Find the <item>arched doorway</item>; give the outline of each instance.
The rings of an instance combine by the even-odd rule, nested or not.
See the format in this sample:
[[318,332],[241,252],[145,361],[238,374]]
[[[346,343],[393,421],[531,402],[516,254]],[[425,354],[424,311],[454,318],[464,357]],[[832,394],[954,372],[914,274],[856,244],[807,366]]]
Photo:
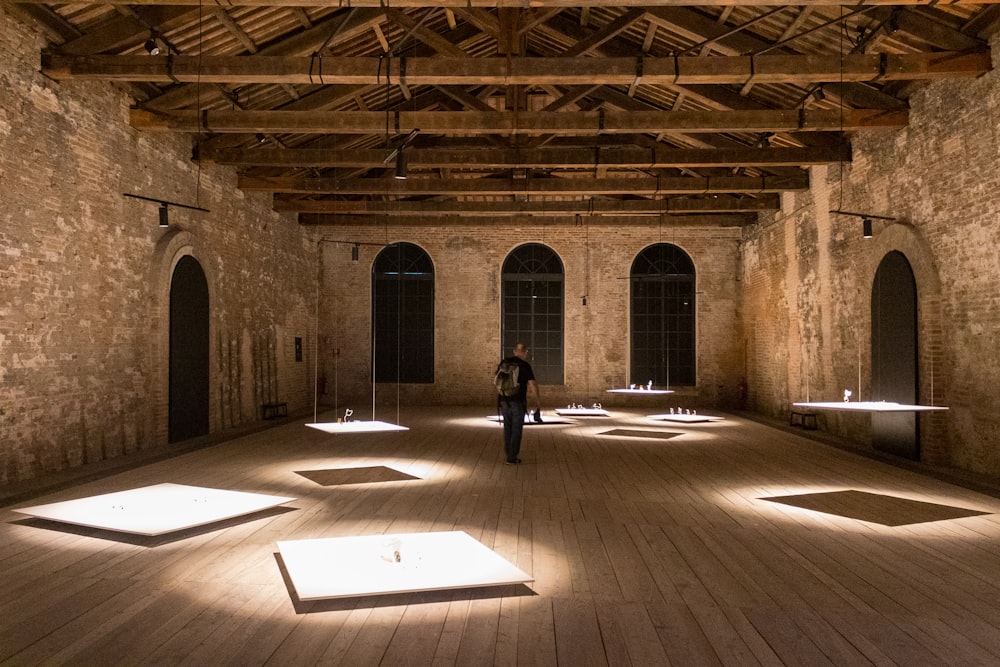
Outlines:
[[[917,292],[915,277],[909,262],[901,252],[895,250],[886,254],[878,266],[872,286],[871,309],[872,401],[889,401],[912,405],[918,403],[918,386]],[[916,460],[920,458],[919,422],[915,412],[877,413],[872,414],[872,442],[876,449]]]
[[209,430],[209,298],[207,282],[201,266],[193,257],[186,255],[180,259],[174,269],[170,289],[169,341],[169,391],[168,442],[172,443],[207,434]]

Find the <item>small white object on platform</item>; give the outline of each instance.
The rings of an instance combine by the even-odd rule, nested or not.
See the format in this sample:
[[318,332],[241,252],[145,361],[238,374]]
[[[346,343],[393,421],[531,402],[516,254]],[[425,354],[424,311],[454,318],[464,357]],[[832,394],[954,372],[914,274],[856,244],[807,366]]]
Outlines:
[[723,417],[712,416],[700,414],[690,414],[670,413],[668,414],[661,414],[649,415],[648,418],[657,420],[681,423],[701,423],[717,421],[723,421]]
[[293,500],[294,498],[165,483],[155,485],[61,502],[16,509],[13,511],[43,519],[100,529],[150,536],[162,535],[272,508]]
[[360,433],[394,431],[404,431],[409,430],[408,427],[398,425],[381,421],[368,421],[356,420],[358,421],[340,422],[306,423],[306,426],[332,434],[345,433]]
[[619,389],[611,389],[607,390],[607,393],[629,394],[642,395],[656,395],[671,394],[675,392],[673,390],[655,389],[638,389],[623,388]]
[[793,406],[816,409],[871,412],[915,412],[948,410],[949,407],[901,404],[893,402],[881,401],[834,401],[832,402],[794,402]]
[[281,557],[299,600],[304,601],[410,592],[504,585],[533,582],[533,578],[463,531],[447,531],[312,539],[277,542]]

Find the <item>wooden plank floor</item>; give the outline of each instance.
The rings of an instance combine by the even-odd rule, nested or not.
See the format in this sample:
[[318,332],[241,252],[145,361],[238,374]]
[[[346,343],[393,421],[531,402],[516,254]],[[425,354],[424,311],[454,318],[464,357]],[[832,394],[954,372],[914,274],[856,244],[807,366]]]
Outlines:
[[[168,482],[296,497],[286,509],[155,540],[41,523],[4,508],[0,516],[0,664],[330,665],[1000,665],[1000,500],[737,417],[691,426],[652,423],[636,410],[613,410],[610,418],[579,418],[575,424],[528,426],[520,466],[503,466],[499,427],[478,408],[402,409],[407,432],[333,436],[293,423],[51,493],[21,507]],[[535,577],[533,585],[396,595],[307,603],[294,600],[276,552],[278,540],[435,530],[463,530]],[[766,497],[853,490],[986,512],[980,516],[889,526],[762,500]],[[381,466],[418,478],[323,486],[296,472]],[[670,438],[601,434],[658,430],[679,434]]]

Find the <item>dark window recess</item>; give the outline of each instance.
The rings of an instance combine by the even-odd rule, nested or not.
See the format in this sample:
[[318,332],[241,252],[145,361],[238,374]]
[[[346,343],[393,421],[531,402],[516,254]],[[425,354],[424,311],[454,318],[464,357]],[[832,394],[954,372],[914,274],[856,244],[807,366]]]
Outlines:
[[631,290],[631,383],[645,384],[652,380],[655,386],[693,386],[696,382],[696,349],[695,270],[692,260],[682,249],[672,244],[661,243],[646,247],[634,260],[630,274]]
[[373,307],[372,318],[372,362],[376,382],[434,383],[434,269],[429,255],[415,244],[397,243],[384,248],[375,259],[372,278]]
[[505,260],[502,270],[502,314],[501,327],[502,356],[509,356],[515,344],[521,342],[529,346],[529,358],[538,382],[542,384],[562,384],[564,380],[564,272],[561,260],[551,249],[541,244],[529,243],[514,249]]

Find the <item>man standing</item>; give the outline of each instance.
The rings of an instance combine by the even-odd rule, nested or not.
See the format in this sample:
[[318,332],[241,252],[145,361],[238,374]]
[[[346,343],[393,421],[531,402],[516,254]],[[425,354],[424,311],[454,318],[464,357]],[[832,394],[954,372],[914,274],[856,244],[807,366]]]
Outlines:
[[511,396],[498,395],[499,411],[503,421],[505,463],[509,465],[521,463],[519,455],[525,416],[527,412],[528,394],[532,395],[536,407],[535,420],[541,423],[540,410],[540,396],[531,365],[527,361],[529,349],[522,343],[517,343],[513,350],[513,356],[505,358],[500,363],[514,364],[518,367],[517,380],[518,384],[517,389]]

